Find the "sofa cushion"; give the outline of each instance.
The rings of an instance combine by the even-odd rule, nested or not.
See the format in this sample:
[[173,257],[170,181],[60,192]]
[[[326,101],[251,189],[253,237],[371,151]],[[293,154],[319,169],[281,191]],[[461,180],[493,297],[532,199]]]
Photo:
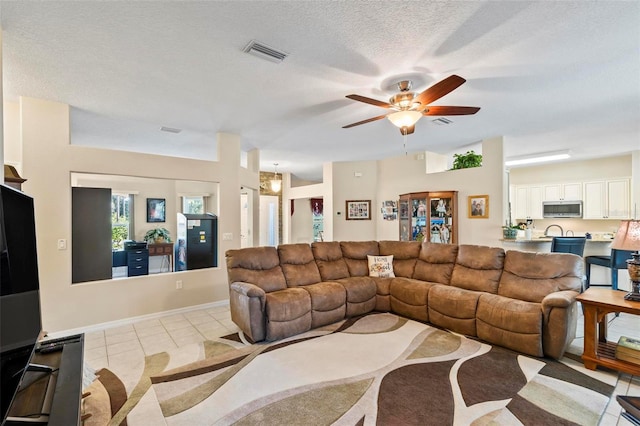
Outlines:
[[376,299],[377,287],[374,278],[366,277],[352,277],[338,280],[339,283],[344,286],[347,294],[347,317],[365,314],[374,310],[376,305]]
[[506,253],[503,272],[499,283],[498,294],[503,296],[526,301],[539,303],[550,293],[559,291],[568,290],[580,291],[582,285],[583,267],[583,259],[577,255],[562,253],[535,253],[515,251],[511,250]]
[[449,284],[456,259],[459,246],[450,244],[441,244],[425,242],[420,245],[420,249],[412,277],[412,278],[424,281],[440,283],[445,284]]
[[428,308],[429,322],[435,325],[463,334],[473,336],[477,336],[476,325],[476,314],[478,299],[482,293],[449,286],[437,285],[430,290],[428,301]]
[[379,277],[384,278],[395,277],[394,272],[393,259],[394,255],[382,256],[375,256],[367,255],[368,261],[369,277]]
[[483,293],[480,297],[477,310],[477,336],[483,340],[538,357],[543,356],[542,339],[542,330],[543,318],[540,304],[513,299],[497,295]]
[[420,251],[421,243],[416,241],[381,241],[378,243],[380,255],[394,255],[394,260],[393,265],[394,275],[398,277],[412,278],[415,267]]
[[312,252],[311,247],[307,244],[288,244],[278,246],[278,253],[282,270],[286,280],[288,287],[292,287],[303,286],[320,282],[321,277]]
[[391,311],[409,318],[427,322],[428,320],[428,310],[427,306],[428,294],[431,288],[438,284],[416,280],[409,278],[398,277],[392,280],[390,286],[390,299]]
[[313,255],[319,270],[322,281],[327,281],[340,279],[349,277],[349,271],[346,263],[343,258],[341,248],[339,242],[313,242],[311,246]]
[[287,286],[286,281],[279,262],[280,262],[277,251],[275,247],[251,247],[253,248],[235,249],[227,250],[226,255],[227,271],[229,283],[238,282],[247,282],[255,285],[261,288],[267,293],[279,290],[284,290]]
[[498,285],[502,272],[505,254],[503,249],[491,247],[470,245],[459,245],[458,254],[451,278],[450,284],[454,286],[470,290],[481,291],[496,294],[498,289]]
[[310,330],[312,321],[311,312],[311,298],[308,292],[301,288],[288,288],[283,290],[267,293],[265,306],[266,314],[266,340],[272,341]]
[[344,319],[346,312],[346,290],[342,284],[335,282],[321,282],[303,287],[309,294],[311,298],[311,305],[312,323],[311,327],[314,328],[333,323]]
[[371,241],[355,242],[340,242],[343,257],[346,263],[351,277],[365,276],[369,276],[368,261],[367,255],[379,255],[379,250],[377,241]]

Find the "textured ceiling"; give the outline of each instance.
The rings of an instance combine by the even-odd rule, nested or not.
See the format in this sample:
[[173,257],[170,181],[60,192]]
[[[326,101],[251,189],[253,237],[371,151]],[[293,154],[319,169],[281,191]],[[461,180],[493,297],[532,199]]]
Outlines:
[[[206,159],[216,158],[215,136],[218,131],[240,134],[244,150],[261,149],[261,168],[270,172],[277,161],[279,171],[291,172],[304,179],[320,179],[322,162],[365,160],[404,155],[402,135],[387,119],[344,130],[341,126],[385,113],[383,109],[345,99],[352,92],[385,101],[394,93],[393,84],[403,76],[412,75],[417,92],[454,73],[468,79],[464,85],[433,104],[481,106],[475,116],[451,117],[453,124],[437,127],[428,116],[418,122],[415,133],[406,139],[409,152],[428,150],[443,154],[492,136],[505,136],[507,156],[571,148],[574,158],[592,158],[619,154],[640,149],[640,1],[515,2],[301,2],[292,1],[112,2],[1,2],[0,7],[3,38],[3,72],[5,97],[14,101],[21,95],[69,103],[72,108],[72,143]],[[281,65],[268,62],[241,51],[252,38],[291,54]],[[179,135],[159,132],[160,125],[184,129]]]

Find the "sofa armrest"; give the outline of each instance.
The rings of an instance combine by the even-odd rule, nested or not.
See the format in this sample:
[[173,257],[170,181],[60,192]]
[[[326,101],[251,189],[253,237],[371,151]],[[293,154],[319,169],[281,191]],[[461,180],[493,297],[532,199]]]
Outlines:
[[542,305],[543,311],[547,311],[551,308],[566,308],[570,306],[576,299],[579,293],[576,291],[568,290],[549,293],[542,301]]
[[234,282],[230,284],[230,305],[231,317],[234,323],[241,329],[245,336],[254,342],[264,340],[266,336],[266,315],[265,311],[266,297],[266,292],[259,287],[253,284],[245,282]]
[[257,297],[264,300],[266,294],[264,290],[257,286],[253,284],[244,282],[235,282],[230,285],[231,290],[235,291],[248,297]]
[[555,359],[561,358],[570,342],[575,338],[577,319],[576,298],[579,292],[572,290],[565,290],[551,293],[544,297],[541,304],[543,315],[543,346],[545,355]]

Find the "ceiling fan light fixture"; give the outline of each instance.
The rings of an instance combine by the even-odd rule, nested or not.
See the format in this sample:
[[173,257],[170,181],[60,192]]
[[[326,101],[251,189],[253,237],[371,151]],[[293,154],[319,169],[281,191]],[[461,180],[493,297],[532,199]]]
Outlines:
[[422,116],[421,112],[409,110],[395,112],[387,116],[387,117],[393,124],[399,128],[410,127],[414,125]]

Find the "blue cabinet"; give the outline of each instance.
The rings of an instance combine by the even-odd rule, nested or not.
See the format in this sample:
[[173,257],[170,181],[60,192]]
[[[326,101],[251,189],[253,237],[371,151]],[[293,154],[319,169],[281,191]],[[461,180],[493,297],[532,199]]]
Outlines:
[[137,249],[127,250],[127,258],[128,276],[131,277],[132,276],[147,275],[149,271],[149,252],[147,248],[143,249]]

